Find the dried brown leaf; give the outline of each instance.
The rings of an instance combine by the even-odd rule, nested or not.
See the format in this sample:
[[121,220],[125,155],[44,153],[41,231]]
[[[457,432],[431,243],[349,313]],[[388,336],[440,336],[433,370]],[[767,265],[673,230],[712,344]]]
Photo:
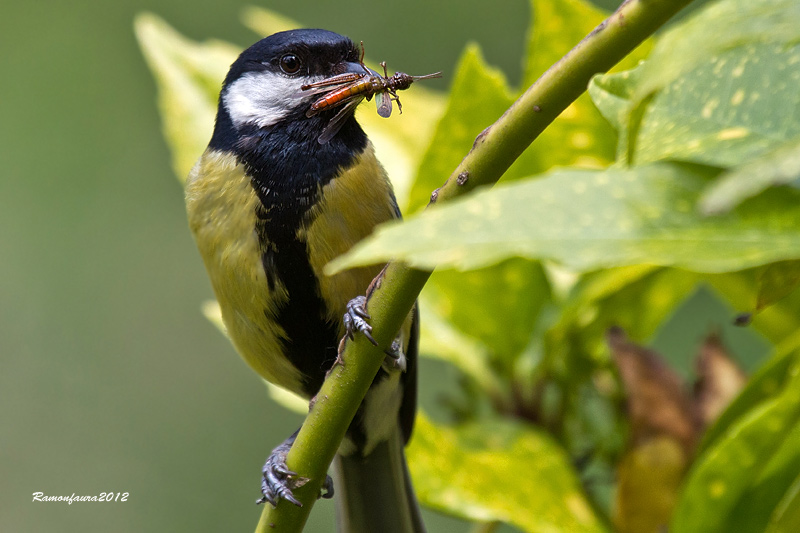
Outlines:
[[698,376],[694,389],[694,400],[697,413],[704,427],[710,425],[739,393],[747,381],[747,376],[733,359],[724,345],[718,333],[711,333],[705,340],[700,349],[696,359],[696,371]]
[[680,443],[687,455],[691,455],[698,437],[699,424],[691,401],[679,376],[669,368],[660,355],[654,351],[640,346],[628,340],[622,328],[612,328],[607,334],[607,341],[617,365],[627,395],[627,406],[632,431],[631,445],[636,446],[656,437],[663,436],[671,437]]

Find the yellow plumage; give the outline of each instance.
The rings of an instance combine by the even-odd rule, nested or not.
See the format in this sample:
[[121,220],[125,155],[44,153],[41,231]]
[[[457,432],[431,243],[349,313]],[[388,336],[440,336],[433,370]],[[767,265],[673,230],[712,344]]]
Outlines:
[[[224,323],[237,350],[249,365],[267,380],[302,395],[300,373],[282,353],[281,339],[285,336],[281,327],[272,319],[280,306],[286,302],[288,294],[279,280],[270,291],[261,257],[261,247],[256,230],[256,210],[259,200],[243,165],[239,164],[233,154],[209,149],[202,156],[191,172],[186,187],[187,210],[190,228],[194,235],[221,309]],[[341,321],[347,302],[355,296],[364,294],[370,282],[379,271],[381,266],[354,269],[326,277],[323,271],[325,265],[370,233],[375,225],[396,217],[391,198],[391,185],[370,144],[353,165],[323,187],[319,199],[309,212],[311,223],[297,229],[297,238],[307,243],[310,264],[319,284],[320,296],[327,306],[329,320],[340,325],[340,334],[344,333]]]
[[372,279],[379,273],[381,266],[352,269],[328,277],[322,270],[330,261],[347,251],[357,242],[371,233],[375,225],[396,218],[395,207],[389,200],[394,196],[387,175],[375,156],[373,147],[370,143],[357,163],[323,187],[321,199],[311,210],[313,221],[308,228],[299,230],[300,239],[308,243],[309,261],[313,271],[319,282],[322,299],[328,304],[331,314],[328,318],[340,321],[348,301],[357,295],[363,295]]

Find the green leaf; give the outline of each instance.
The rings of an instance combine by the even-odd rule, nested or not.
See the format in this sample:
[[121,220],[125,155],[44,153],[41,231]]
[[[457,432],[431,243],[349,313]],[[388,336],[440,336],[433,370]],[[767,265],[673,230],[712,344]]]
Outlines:
[[712,57],[733,49],[759,43],[781,43],[789,45],[795,44],[800,35],[800,5],[794,0],[724,0],[710,3],[682,22],[675,25],[662,34],[645,64],[646,74],[642,78],[645,82],[637,88],[637,100],[641,101],[649,95],[692,71]]
[[700,217],[693,208],[699,193],[707,183],[709,172],[673,164],[656,164],[629,170],[614,168],[603,171],[557,170],[540,179],[521,181],[478,192],[470,197],[429,210],[403,223],[382,226],[371,238],[361,242],[348,254],[330,264],[334,270],[399,258],[418,268],[429,269],[435,267],[473,269],[492,264],[514,256],[555,260],[575,270],[587,271],[607,267],[638,264],[673,266],[701,272],[722,272],[747,268],[776,261],[800,258],[800,191],[771,190],[741,206],[728,215],[710,218]]
[[591,379],[599,368],[608,367],[608,349],[605,336],[611,326],[620,326],[632,341],[644,344],[648,342],[680,303],[693,293],[701,275],[683,270],[655,267],[647,264],[592,272],[582,277],[571,293],[557,324],[546,333],[546,341],[550,365],[560,369],[565,378],[575,382]]
[[[641,72],[641,66],[623,72],[600,74],[593,76],[587,89],[588,93],[602,115],[617,131],[621,135],[627,131],[627,121],[630,105],[630,101],[633,97],[635,88],[639,81],[639,76]],[[625,144],[620,138],[621,144]]]
[[528,343],[538,315],[544,304],[550,300],[550,286],[544,271],[539,263],[522,259],[510,259],[497,265],[469,272],[439,271],[431,276],[431,288],[427,293],[440,315],[446,318],[464,333],[478,340],[490,349],[492,356],[509,365]]
[[[796,444],[800,429],[800,370],[795,363],[790,372],[791,380],[781,395],[758,406],[732,426],[726,434],[715,445],[699,458],[687,481],[673,519],[671,531],[678,533],[700,531],[763,531],[767,520],[783,494],[788,490],[800,464],[800,448]],[[744,517],[749,512],[752,516]]]
[[[800,307],[800,288],[795,288],[791,293],[776,300],[766,307],[758,310],[757,305],[761,288],[759,277],[764,270],[771,268],[768,264],[766,267],[760,267],[744,271],[705,277],[708,282],[739,312],[749,312],[753,314],[751,326],[774,344],[780,344],[800,330],[800,315],[797,311]],[[765,295],[760,296],[763,300]]]
[[800,476],[798,476],[790,488],[786,492],[783,498],[777,507],[769,523],[765,533],[794,533],[800,530]]
[[594,80],[592,93],[598,106],[611,106],[603,111],[606,116],[617,116],[616,123],[622,123],[620,152],[627,161],[639,164],[667,159],[675,159],[723,167],[739,165],[800,135],[800,124],[795,115],[800,102],[800,94],[796,89],[800,75],[794,66],[800,59],[800,10],[793,0],[728,0],[712,4],[664,34],[638,74],[627,81],[629,87],[622,91],[629,100],[623,121],[619,116],[620,101],[596,96],[603,92],[604,80],[614,75],[602,76]]
[[543,432],[528,426],[502,420],[486,421],[452,428],[434,425],[427,418],[420,416],[407,452],[415,488],[420,501],[432,508],[470,520],[507,522],[525,531],[606,531],[581,492],[580,484],[565,452]]
[[[800,107],[800,93],[797,89],[800,73],[793,65],[800,60],[800,46],[787,49],[783,44],[765,43],[737,47],[710,58],[660,90],[645,104],[634,145],[635,155],[630,159],[638,164],[667,159],[677,159],[722,167],[731,167],[745,162],[781,145],[787,140],[800,135],[800,123],[791,111]],[[649,71],[642,72],[643,79]]]
[[800,137],[779,146],[775,149],[766,152],[753,160],[722,174],[703,194],[700,201],[701,208],[705,214],[725,213],[746,199],[754,196],[770,187],[794,182],[800,184]]
[[758,272],[757,279],[757,288],[758,294],[756,304],[756,310],[761,310],[775,303],[788,295],[796,288],[800,285],[800,261],[784,261],[771,264],[764,267]]
[[456,69],[445,111],[436,128],[429,146],[423,157],[404,212],[409,213],[417,210],[427,204],[432,191],[441,185],[470,149],[476,136],[485,128],[497,120],[513,101],[503,75],[499,70],[493,69],[486,64],[477,45],[473,44],[467,46]]
[[[759,532],[764,531],[766,524],[784,496],[790,489],[800,470],[800,422],[795,425],[783,428],[779,447],[762,467],[760,472],[751,479],[751,483],[741,496],[737,504],[725,518],[730,530]],[[740,470],[739,474],[747,478],[751,476],[751,472],[744,473]]]
[[[717,274],[704,274],[678,269],[640,265],[593,272],[583,275],[573,289],[555,326],[546,333],[549,356],[563,364],[570,377],[579,378],[587,360],[593,360],[597,366],[605,360],[607,351],[604,340],[607,329],[615,325],[623,328],[632,340],[644,344],[657,343],[674,332],[674,324],[665,332],[663,324],[700,289],[705,286],[713,290],[713,294],[729,306],[728,320],[732,321],[737,312],[754,310],[757,292],[757,273],[761,268],[740,272]],[[735,343],[744,336],[763,336],[765,340],[752,340],[757,344],[791,342],[790,336],[800,330],[800,288],[791,294],[755,315],[748,331],[741,331],[730,323],[721,326],[723,334],[729,342]],[[663,352],[674,368],[687,378],[693,374],[690,352],[680,351]],[[757,362],[753,359],[748,359],[750,366]]]
[[508,395],[507,388],[489,365],[488,348],[477,340],[460,331],[442,317],[428,295],[430,291],[427,287],[422,293],[419,300],[420,312],[424,325],[421,329],[420,336],[420,354],[446,361],[458,368],[480,386],[485,393],[495,398],[502,398]]
[[218,41],[195,43],[183,37],[164,21],[153,14],[143,13],[137,16],[135,22],[135,33],[148,64],[155,77],[158,89],[158,99],[164,134],[172,153],[174,171],[181,182],[185,181],[191,168],[204,150],[212,134],[219,90],[227,70],[240,51],[232,45]]
[[590,82],[588,89],[588,94],[602,115],[616,131],[619,138],[617,145],[617,157],[624,161],[626,156],[625,152],[629,143],[629,131],[628,124],[629,120],[630,100],[632,99],[642,71],[641,66],[624,72],[595,75]]
[[610,326],[620,326],[633,341],[643,343],[653,335],[659,326],[679,302],[686,298],[698,282],[697,274],[681,270],[660,268],[650,265],[636,265],[593,272],[583,276],[570,295],[559,323],[550,333],[563,336],[562,342],[566,342],[568,337],[575,335],[594,340],[594,348],[605,350],[604,334]]

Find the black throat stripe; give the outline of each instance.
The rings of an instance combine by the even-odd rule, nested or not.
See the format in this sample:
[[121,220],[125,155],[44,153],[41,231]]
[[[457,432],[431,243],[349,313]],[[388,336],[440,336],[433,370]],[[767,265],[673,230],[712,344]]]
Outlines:
[[284,354],[302,374],[304,391],[310,397],[316,394],[335,359],[339,337],[339,323],[328,320],[328,309],[320,294],[319,284],[310,265],[307,243],[298,239],[298,230],[310,223],[310,209],[319,199],[322,187],[354,163],[366,147],[367,137],[352,117],[329,143],[322,145],[316,140],[330,117],[326,114],[309,119],[299,113],[269,128],[240,131],[235,151],[244,165],[260,203],[256,211],[257,218],[256,231],[261,245],[262,263],[271,289],[280,281],[288,293],[288,300],[274,318],[287,334],[282,342]]

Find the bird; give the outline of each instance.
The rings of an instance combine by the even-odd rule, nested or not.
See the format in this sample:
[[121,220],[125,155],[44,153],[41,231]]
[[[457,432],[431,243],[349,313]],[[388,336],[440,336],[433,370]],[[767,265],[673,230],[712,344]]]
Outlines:
[[[222,84],[213,133],[208,146],[189,174],[185,191],[189,225],[204,263],[230,339],[244,361],[264,379],[312,401],[337,358],[340,339],[356,330],[370,337],[365,294],[384,265],[355,268],[328,276],[324,265],[370,234],[376,225],[401,217],[388,174],[378,161],[372,144],[350,109],[344,117],[335,109],[307,113],[318,96],[300,88],[345,73],[365,74],[361,51],[349,38],[323,29],[298,29],[272,34],[249,47],[234,61]],[[416,406],[419,317],[416,306],[405,321],[346,434],[334,463],[337,514],[340,531],[424,531],[403,451],[413,428]],[[282,499],[297,504],[285,460],[296,433],[274,448],[263,468],[259,503],[277,504]],[[330,478],[324,483],[329,497],[332,490]]]

